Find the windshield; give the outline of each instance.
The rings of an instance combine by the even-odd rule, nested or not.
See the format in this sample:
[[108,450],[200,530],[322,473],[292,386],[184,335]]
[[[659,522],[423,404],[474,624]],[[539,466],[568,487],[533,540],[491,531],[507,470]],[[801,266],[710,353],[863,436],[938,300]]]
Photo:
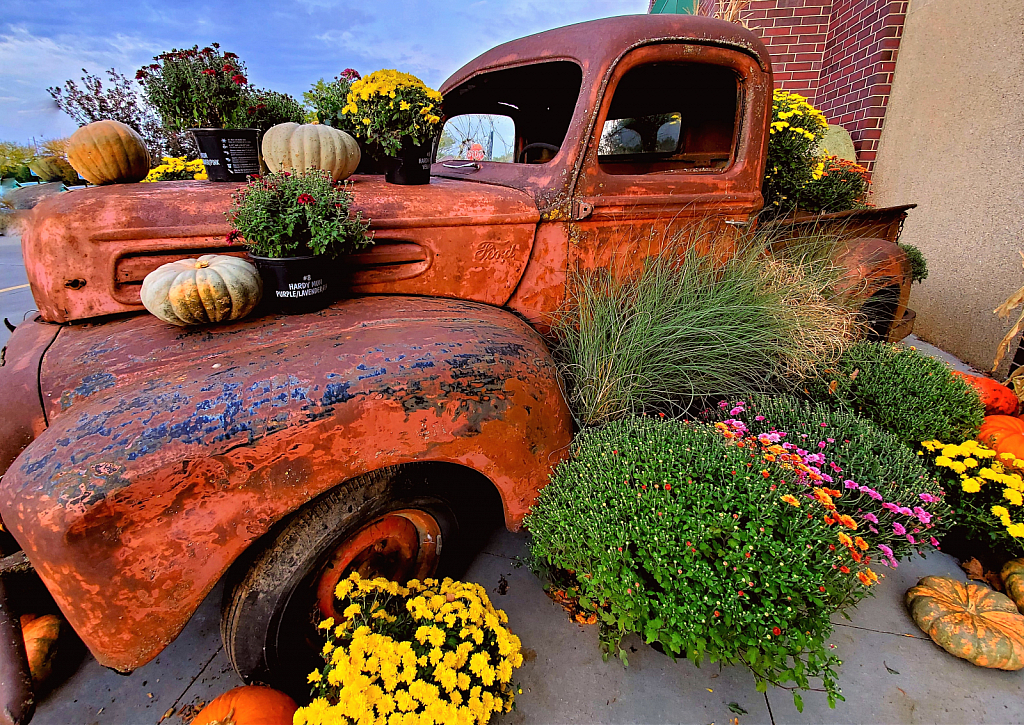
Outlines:
[[484,73],[471,78],[445,95],[443,108],[447,121],[437,159],[442,161],[442,152],[449,154],[448,158],[497,161],[516,163],[546,163],[558,153],[568,131],[582,84],[582,70],[576,63],[569,61],[550,61]]

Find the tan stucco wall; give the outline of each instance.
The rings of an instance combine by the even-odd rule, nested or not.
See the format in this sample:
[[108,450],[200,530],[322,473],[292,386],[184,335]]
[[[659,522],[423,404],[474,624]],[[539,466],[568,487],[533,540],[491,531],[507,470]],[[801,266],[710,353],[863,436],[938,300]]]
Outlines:
[[1024,251],[1024,0],[911,0],[873,179],[876,205],[917,203],[906,224],[902,241],[919,246],[928,260],[930,277],[914,287],[910,304],[918,313],[915,332],[980,369],[989,370],[997,344],[1010,325],[992,314],[993,309],[1024,283],[1024,271],[1018,250]]

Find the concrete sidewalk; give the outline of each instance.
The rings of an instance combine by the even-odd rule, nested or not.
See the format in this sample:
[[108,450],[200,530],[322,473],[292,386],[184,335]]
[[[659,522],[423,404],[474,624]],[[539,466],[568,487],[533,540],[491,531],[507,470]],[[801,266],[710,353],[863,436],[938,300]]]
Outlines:
[[[798,714],[787,691],[756,692],[751,675],[744,668],[674,662],[632,637],[626,640],[630,664],[626,669],[616,660],[601,661],[596,625],[582,626],[570,621],[564,611],[544,594],[541,583],[520,560],[526,556],[527,534],[497,530],[471,566],[465,578],[485,585],[496,605],[508,613],[512,629],[521,637],[527,662],[514,676],[522,688],[517,711],[494,721],[500,725],[527,723],[728,723],[736,717],[741,725],[760,723],[1024,723],[1024,673],[979,669],[944,652],[925,637],[903,610],[903,593],[921,577],[932,573],[964,577],[953,559],[942,553],[906,561],[879,582],[875,595],[850,612],[851,622],[835,616],[836,630],[832,640],[843,660],[839,678],[846,700],[830,711],[823,693],[804,693],[805,711]],[[40,703],[33,725],[105,724],[116,725],[155,725],[167,711],[174,709],[164,725],[183,725],[208,700],[241,683],[224,655],[218,630],[221,589],[216,588],[182,634],[153,662],[125,678],[101,667],[88,655],[75,674]],[[502,577],[508,584],[505,595],[497,593]]]

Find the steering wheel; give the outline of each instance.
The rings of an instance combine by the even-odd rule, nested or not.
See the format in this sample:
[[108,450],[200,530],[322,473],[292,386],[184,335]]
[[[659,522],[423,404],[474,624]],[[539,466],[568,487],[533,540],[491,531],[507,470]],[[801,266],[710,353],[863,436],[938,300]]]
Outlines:
[[534,143],[530,143],[523,147],[519,154],[518,163],[524,163],[525,156],[528,151],[535,149],[544,149],[556,153],[560,150],[560,146],[541,142]]

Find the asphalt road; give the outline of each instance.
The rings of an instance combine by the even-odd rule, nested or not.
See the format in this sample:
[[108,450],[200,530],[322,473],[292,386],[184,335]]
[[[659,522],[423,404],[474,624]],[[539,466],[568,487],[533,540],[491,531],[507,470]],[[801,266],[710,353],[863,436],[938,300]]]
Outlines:
[[[36,309],[28,284],[21,254],[20,235],[1,235],[0,240],[0,318],[8,318],[13,325],[19,324],[28,312]],[[0,345],[4,345],[11,334],[5,325],[0,325]]]

